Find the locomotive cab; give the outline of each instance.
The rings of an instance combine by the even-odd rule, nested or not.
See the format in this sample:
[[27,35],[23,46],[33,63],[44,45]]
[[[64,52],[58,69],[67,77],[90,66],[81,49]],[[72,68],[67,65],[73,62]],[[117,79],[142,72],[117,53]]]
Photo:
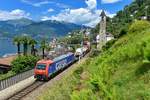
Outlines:
[[49,66],[53,63],[51,60],[42,60],[38,61],[35,67],[34,72],[34,78],[36,78],[38,80],[47,80],[48,78],[48,71],[47,71]]

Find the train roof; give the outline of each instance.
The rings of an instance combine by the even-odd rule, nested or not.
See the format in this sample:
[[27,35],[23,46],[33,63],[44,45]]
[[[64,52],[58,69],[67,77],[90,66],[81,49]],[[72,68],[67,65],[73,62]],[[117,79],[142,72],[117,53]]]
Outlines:
[[72,53],[66,53],[68,54],[64,54],[60,56],[53,59],[54,62],[62,59],[68,56],[74,54]]
[[74,54],[70,52],[71,53],[64,54],[60,56],[53,59],[54,60],[47,59],[43,59],[38,61],[37,63],[41,63],[48,64],[52,63],[56,61],[58,61],[68,56]]
[[45,64],[49,63],[49,64],[54,62],[51,60],[41,59],[43,60],[40,60],[36,63],[45,63],[43,64],[47,63]]

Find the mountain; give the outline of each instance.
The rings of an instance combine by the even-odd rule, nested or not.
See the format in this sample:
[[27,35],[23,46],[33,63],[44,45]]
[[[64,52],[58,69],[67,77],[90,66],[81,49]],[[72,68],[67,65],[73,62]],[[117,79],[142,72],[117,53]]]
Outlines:
[[32,20],[24,18],[20,18],[22,19],[10,20],[6,21],[6,23],[14,26],[26,26],[32,24],[34,22]]
[[[113,34],[114,36],[118,38],[119,37],[127,33],[127,29],[128,29],[130,24],[136,20],[139,20],[144,19],[150,21],[150,0],[134,0],[132,3],[124,7],[125,8],[121,10],[116,13],[116,14],[117,15],[112,18],[107,18],[107,32],[109,32]],[[94,33],[98,33],[99,29],[99,24],[92,30],[93,32]]]
[[[61,22],[49,20],[48,21],[36,22],[24,27],[22,30],[22,32],[29,34],[32,33],[32,35],[39,35],[37,36],[45,34],[43,35],[47,35],[46,34],[50,36],[56,36],[54,37],[59,36],[63,36],[67,34],[69,32],[75,30],[81,29],[83,27],[80,25],[78,25],[71,23]],[[87,27],[83,26],[85,28]]]
[[11,38],[17,35],[26,34],[27,34],[33,37],[38,38],[45,36],[50,37],[48,38],[53,37],[60,37],[65,35],[69,32],[73,31],[74,30],[78,30],[82,28],[87,28],[87,27],[79,25],[73,24],[74,23],[61,22],[53,20],[44,21],[38,22],[33,21],[29,19],[22,18],[22,19],[11,20],[5,21],[0,21],[0,36],[5,37],[11,37]]

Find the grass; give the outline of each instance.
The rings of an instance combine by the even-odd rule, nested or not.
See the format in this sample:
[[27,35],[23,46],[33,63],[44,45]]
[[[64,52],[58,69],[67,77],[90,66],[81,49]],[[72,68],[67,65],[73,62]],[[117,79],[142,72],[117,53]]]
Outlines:
[[57,82],[51,87],[46,90],[38,99],[41,100],[150,100],[150,45],[150,25],[148,22],[144,21],[138,21],[134,23],[133,23],[129,29],[127,35],[125,35],[117,40],[111,47],[95,57],[89,58],[84,62],[77,66],[77,68],[71,72],[70,72]]
[[[78,89],[78,87],[74,87],[75,85],[79,85],[80,84],[79,80],[80,82],[80,74],[82,73],[83,69],[80,65],[80,62],[79,64],[77,63],[76,65],[72,65],[77,67],[73,67],[71,71],[70,71],[62,78],[58,81],[54,81],[53,85],[54,84],[58,84],[56,85],[55,85],[49,88],[51,90],[49,90],[41,97],[39,97],[39,99],[44,100],[69,100],[71,99],[69,95],[67,94],[71,94],[73,90],[74,89]],[[81,63],[85,63],[85,60],[84,60],[82,61],[81,62]],[[59,91],[57,90],[58,88],[59,90]],[[57,96],[55,95],[58,94]]]
[[15,59],[12,61],[11,66],[12,67],[10,71],[7,72],[9,73],[0,73],[0,80],[6,79],[10,77],[12,77],[20,73],[22,73],[29,70],[33,69],[36,62],[38,61],[39,57],[35,57],[30,55],[26,56],[20,56]]
[[4,74],[0,74],[0,80],[2,80],[12,76],[16,74],[15,73],[11,71],[7,72],[9,73]]

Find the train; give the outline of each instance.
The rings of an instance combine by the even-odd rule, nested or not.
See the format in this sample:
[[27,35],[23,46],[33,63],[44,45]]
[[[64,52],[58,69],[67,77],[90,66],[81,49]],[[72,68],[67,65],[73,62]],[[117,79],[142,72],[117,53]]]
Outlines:
[[34,78],[36,78],[38,80],[47,80],[51,78],[52,74],[56,73],[61,70],[68,66],[74,62],[75,62],[76,58],[75,60],[75,57],[73,53],[66,53],[68,54],[64,54],[58,57],[57,57],[52,60],[48,59],[45,60],[45,59],[38,61],[34,70]]
[[88,41],[84,41],[83,44],[83,46],[79,48],[76,49],[75,54],[76,57],[83,57],[84,56],[90,51],[91,47],[90,42]]
[[[76,61],[78,60],[78,59],[74,53],[70,52],[67,53],[62,55],[61,55],[53,59],[45,59],[39,60],[36,64],[36,65],[34,69],[34,78],[38,80],[48,80],[56,73],[64,69],[68,66],[72,64]],[[91,50],[87,49],[84,51],[86,53]]]

